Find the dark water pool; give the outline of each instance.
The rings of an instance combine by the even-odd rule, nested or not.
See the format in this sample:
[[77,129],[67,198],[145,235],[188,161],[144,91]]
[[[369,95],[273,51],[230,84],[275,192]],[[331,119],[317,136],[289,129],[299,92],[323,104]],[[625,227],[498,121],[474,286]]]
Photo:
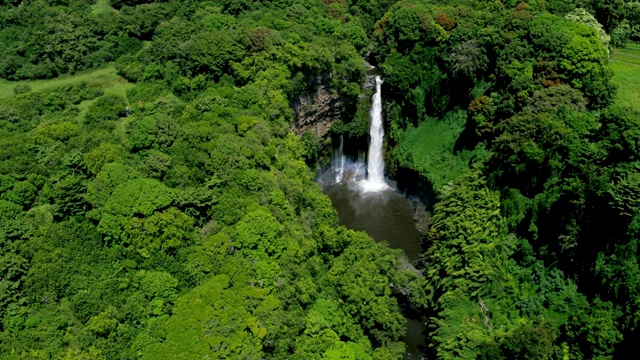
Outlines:
[[[411,203],[407,198],[392,188],[377,192],[363,193],[356,182],[346,182],[322,186],[324,191],[330,198],[339,215],[340,223],[350,229],[364,231],[375,240],[387,242],[391,247],[403,249],[409,260],[413,261],[417,259],[421,251],[420,242],[420,234],[416,229],[413,217],[414,211]],[[424,321],[406,316],[407,320],[407,334],[403,340],[407,347],[406,360],[422,360],[425,346],[424,337]]]
[[330,185],[322,189],[330,198],[339,215],[339,219],[341,224],[351,229],[364,231],[375,240],[379,242],[385,241],[392,247],[404,250],[408,258],[412,261],[417,259],[421,251],[420,242],[420,235],[415,226],[413,207],[405,197],[391,188],[382,191],[365,193],[361,192],[356,183],[350,182]]

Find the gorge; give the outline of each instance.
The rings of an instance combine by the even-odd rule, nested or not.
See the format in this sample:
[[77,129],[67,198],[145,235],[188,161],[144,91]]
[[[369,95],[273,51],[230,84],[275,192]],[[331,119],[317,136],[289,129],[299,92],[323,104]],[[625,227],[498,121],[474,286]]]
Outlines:
[[[388,243],[391,247],[401,249],[410,262],[415,262],[421,252],[421,236],[416,227],[413,207],[406,195],[400,192],[393,181],[385,178],[383,149],[384,139],[382,108],[382,87],[383,81],[380,76],[375,75],[376,90],[372,98],[369,147],[366,154],[360,152],[355,160],[344,153],[345,143],[344,136],[340,137],[331,162],[319,175],[318,182],[322,189],[330,198],[339,215],[340,224],[354,230],[364,231],[376,241]],[[406,345],[405,359],[416,360],[421,359],[425,346],[424,333],[425,327],[423,321],[405,311],[404,315],[407,320],[407,332],[403,340]]]

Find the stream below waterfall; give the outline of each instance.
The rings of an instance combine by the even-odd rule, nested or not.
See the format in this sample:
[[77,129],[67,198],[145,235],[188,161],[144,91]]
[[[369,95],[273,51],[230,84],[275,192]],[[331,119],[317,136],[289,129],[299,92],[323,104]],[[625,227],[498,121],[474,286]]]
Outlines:
[[[331,164],[323,170],[316,181],[330,198],[339,215],[340,224],[350,229],[364,231],[376,241],[385,242],[392,248],[402,249],[410,261],[415,261],[421,253],[421,236],[416,227],[413,206],[406,196],[397,190],[395,184],[384,177],[383,135],[381,89],[382,81],[380,77],[375,76],[376,90],[372,100],[370,138],[366,162],[362,155],[358,156],[358,160],[353,160],[344,155],[344,138],[340,139],[339,147],[336,148]],[[425,346],[424,333],[424,321],[413,317],[407,311],[404,315],[407,320],[407,334],[403,340],[407,349],[405,360],[419,360],[423,358]]]

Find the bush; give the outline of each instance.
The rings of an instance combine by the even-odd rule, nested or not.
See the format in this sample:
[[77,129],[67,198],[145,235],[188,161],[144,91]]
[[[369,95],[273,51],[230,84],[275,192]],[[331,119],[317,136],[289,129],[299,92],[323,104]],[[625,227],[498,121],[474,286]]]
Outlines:
[[113,121],[124,116],[126,104],[124,98],[116,95],[106,95],[100,98],[99,98],[92,104],[91,104],[85,117],[85,122],[89,124],[95,124],[107,121]]
[[320,148],[320,138],[315,134],[308,130],[303,133],[301,140],[302,148],[303,150],[302,155],[306,162],[310,164],[316,161],[318,157],[318,153]]
[[92,100],[105,94],[99,84],[90,84],[86,82],[83,82],[70,88],[65,91],[69,101],[76,105],[86,100]]
[[147,82],[141,83],[135,87],[128,89],[126,93],[127,97],[131,102],[133,104],[140,102],[151,102],[158,98],[162,93],[165,89],[164,83],[160,81],[154,82]]
[[124,55],[117,60],[116,67],[118,74],[122,76],[126,79],[133,82],[137,82],[143,79],[144,72],[146,65],[136,60],[133,56],[129,55]]

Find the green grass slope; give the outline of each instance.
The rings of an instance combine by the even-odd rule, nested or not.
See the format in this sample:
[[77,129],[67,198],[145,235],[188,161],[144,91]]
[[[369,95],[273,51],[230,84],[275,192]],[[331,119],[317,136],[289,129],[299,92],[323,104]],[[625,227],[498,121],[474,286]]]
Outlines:
[[625,48],[617,49],[611,58],[610,67],[614,72],[613,80],[618,85],[618,89],[616,101],[619,105],[627,106],[640,111],[640,44],[628,44]]
[[104,68],[76,73],[75,75],[67,75],[52,79],[43,80],[9,81],[4,79],[0,79],[0,99],[5,99],[14,95],[14,89],[18,86],[28,86],[33,92],[43,92],[57,87],[74,85],[82,82],[97,83],[103,88],[105,93],[124,96],[127,89],[133,86],[117,74],[114,66],[109,66]]
[[395,153],[400,165],[416,170],[425,175],[433,185],[435,189],[439,189],[459,176],[469,171],[469,162],[474,155],[482,152],[483,148],[479,147],[475,151],[465,150],[456,151],[455,146],[456,142],[465,128],[466,113],[463,109],[448,113],[443,119],[428,118],[417,127],[410,127],[401,134],[400,147],[396,149]]

